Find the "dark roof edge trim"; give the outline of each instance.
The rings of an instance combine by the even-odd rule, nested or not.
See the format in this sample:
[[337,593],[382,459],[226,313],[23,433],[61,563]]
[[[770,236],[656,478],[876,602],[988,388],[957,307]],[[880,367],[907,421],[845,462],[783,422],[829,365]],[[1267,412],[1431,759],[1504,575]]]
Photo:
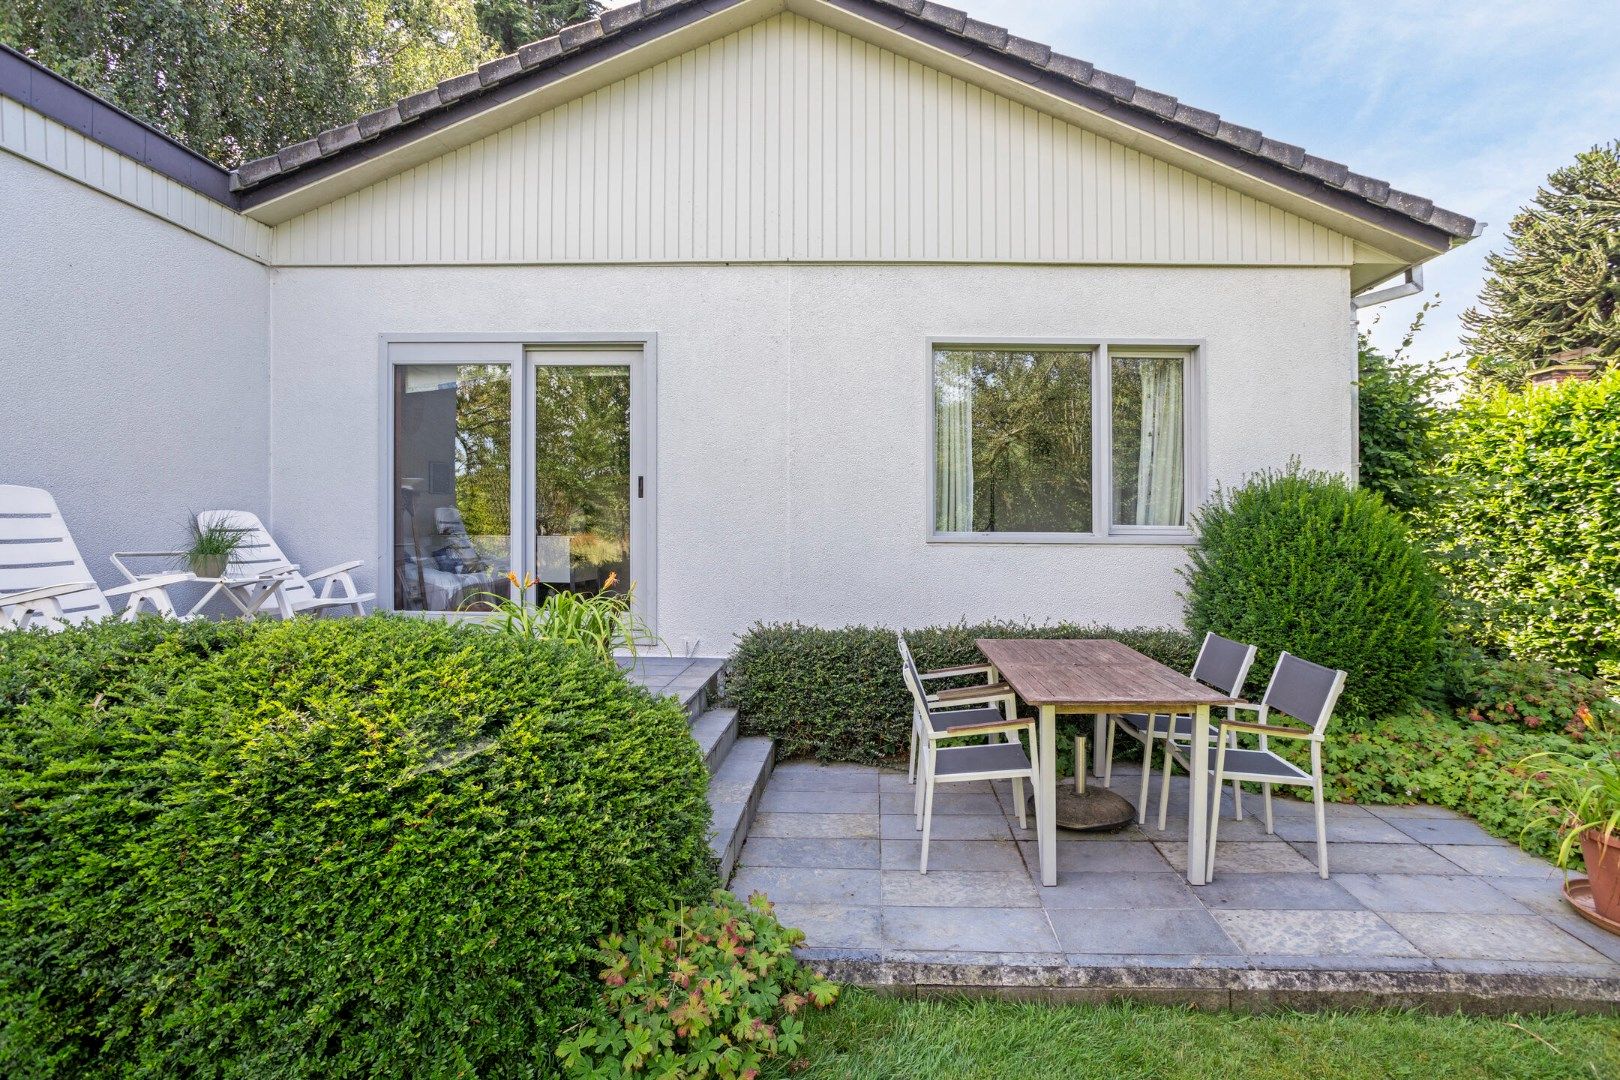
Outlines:
[[0,44],[0,95],[8,97],[99,144],[134,161],[234,211],[241,208],[241,200],[230,188],[230,171],[73,82],[34,61],[10,46]]

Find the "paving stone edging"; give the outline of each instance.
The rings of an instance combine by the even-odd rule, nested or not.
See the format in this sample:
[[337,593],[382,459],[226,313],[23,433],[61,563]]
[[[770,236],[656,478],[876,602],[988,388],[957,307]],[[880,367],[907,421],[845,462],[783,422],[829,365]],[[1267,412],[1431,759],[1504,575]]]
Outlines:
[[1053,1003],[1095,1003],[1120,999],[1240,1011],[1411,1008],[1430,1012],[1481,1015],[1565,1013],[1620,1015],[1620,979],[1536,974],[1474,974],[1422,971],[1256,969],[1238,966],[1164,967],[1142,965],[1092,966],[1041,963],[913,961],[864,957],[841,950],[808,948],[797,952],[809,967],[830,979],[902,997],[978,996]]

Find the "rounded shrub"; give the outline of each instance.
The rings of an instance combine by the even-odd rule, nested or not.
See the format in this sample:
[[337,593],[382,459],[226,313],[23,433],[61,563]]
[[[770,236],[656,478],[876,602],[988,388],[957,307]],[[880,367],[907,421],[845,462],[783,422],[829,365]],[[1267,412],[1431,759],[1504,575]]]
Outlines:
[[1188,627],[1197,635],[1210,631],[1259,647],[1250,692],[1257,696],[1281,650],[1349,673],[1338,711],[1345,716],[1375,717],[1428,693],[1435,676],[1441,628],[1435,578],[1424,553],[1412,542],[1405,524],[1377,495],[1351,488],[1341,477],[1290,467],[1286,470],[1259,474],[1235,490],[1219,493],[1198,515],[1199,540],[1184,571]]
[[62,632],[0,635],[0,878],[0,1071],[7,1075],[493,1076],[546,1074],[559,1036],[591,1004],[593,943],[650,912],[704,895],[715,885],[707,846],[706,774],[681,707],[629,685],[616,668],[580,651],[432,621],[378,618],[253,625],[107,624]]

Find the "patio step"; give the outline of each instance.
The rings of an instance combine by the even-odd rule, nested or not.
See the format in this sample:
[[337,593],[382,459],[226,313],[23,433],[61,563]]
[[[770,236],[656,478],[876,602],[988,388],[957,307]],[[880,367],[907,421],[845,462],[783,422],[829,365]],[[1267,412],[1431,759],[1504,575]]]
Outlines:
[[723,762],[736,741],[738,732],[738,714],[736,709],[716,709],[708,709],[691,724],[691,732],[698,742],[707,768],[712,776]]
[[718,769],[712,770],[708,793],[712,814],[711,849],[719,864],[720,880],[725,883],[729,881],[774,763],[774,740],[762,737],[747,737],[735,740]]

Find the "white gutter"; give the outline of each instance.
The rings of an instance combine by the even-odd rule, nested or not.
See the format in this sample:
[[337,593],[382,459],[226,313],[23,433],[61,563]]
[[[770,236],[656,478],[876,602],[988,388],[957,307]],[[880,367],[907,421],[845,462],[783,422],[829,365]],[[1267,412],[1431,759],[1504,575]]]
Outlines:
[[1403,281],[1399,284],[1375,291],[1357,294],[1351,298],[1352,308],[1356,310],[1379,305],[1398,299],[1422,293],[1424,286],[1422,264],[1406,269]]

